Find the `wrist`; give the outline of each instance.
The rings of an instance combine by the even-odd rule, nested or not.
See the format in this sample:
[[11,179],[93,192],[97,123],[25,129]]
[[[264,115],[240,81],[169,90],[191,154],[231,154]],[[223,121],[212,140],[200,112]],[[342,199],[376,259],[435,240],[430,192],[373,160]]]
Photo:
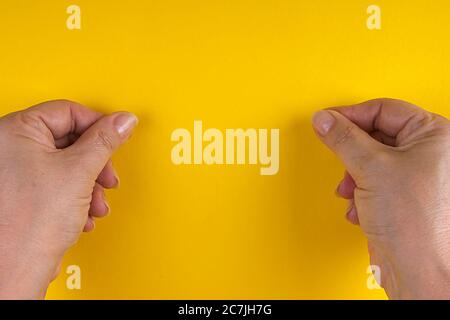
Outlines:
[[60,259],[39,249],[37,245],[28,246],[16,245],[23,242],[11,241],[11,238],[7,239],[3,234],[0,240],[0,299],[43,299],[50,283],[53,279],[59,264]]

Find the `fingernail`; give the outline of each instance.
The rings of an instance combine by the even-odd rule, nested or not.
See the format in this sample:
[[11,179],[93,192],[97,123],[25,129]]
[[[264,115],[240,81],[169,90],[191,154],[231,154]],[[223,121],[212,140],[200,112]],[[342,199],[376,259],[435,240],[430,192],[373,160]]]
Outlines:
[[314,127],[316,131],[320,136],[326,136],[334,124],[335,123],[335,119],[333,115],[328,111],[323,110],[314,114],[312,122]]
[[109,205],[107,201],[105,199],[104,204],[107,210],[108,215],[109,214],[111,210]]
[[114,120],[114,125],[121,138],[124,138],[128,136],[131,132],[133,128],[137,125],[138,121],[137,117],[134,114],[126,112],[123,112],[116,116]]
[[117,173],[115,169],[113,167],[113,173],[115,182],[114,187],[114,188],[118,188],[120,185],[120,180]]
[[107,213],[110,213],[111,209],[110,211],[110,207],[109,204],[106,198],[106,194],[104,192],[102,195],[103,201],[103,203],[106,209],[107,209]]
[[335,190],[335,195],[340,198],[341,198],[340,189],[342,182],[342,180],[338,185],[336,189]]
[[348,206],[347,207],[346,213],[349,214],[354,207],[354,202],[353,200],[349,200],[348,202]]

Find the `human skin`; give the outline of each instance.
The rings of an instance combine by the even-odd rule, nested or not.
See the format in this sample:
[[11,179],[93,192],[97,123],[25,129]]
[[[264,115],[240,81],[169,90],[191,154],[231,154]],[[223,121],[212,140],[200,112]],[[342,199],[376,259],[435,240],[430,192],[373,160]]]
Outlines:
[[379,99],[352,106],[338,107],[320,111],[313,116],[313,126],[318,136],[342,161],[347,171],[342,182],[338,185],[337,195],[349,200],[347,219],[354,224],[360,225],[367,238],[371,263],[380,267],[381,273],[381,284],[390,299],[450,299],[450,122],[445,118],[403,101],[388,99]]
[[109,115],[100,114],[71,101],[59,100],[44,103],[0,118],[0,180],[2,184],[0,190],[0,299],[44,299],[48,285],[58,273],[61,260],[65,252],[76,243],[81,232],[88,232],[94,229],[94,218],[104,217],[110,211],[104,196],[104,189],[117,187],[118,179],[110,159],[113,152],[128,139],[138,120],[134,115],[126,112],[120,112]]

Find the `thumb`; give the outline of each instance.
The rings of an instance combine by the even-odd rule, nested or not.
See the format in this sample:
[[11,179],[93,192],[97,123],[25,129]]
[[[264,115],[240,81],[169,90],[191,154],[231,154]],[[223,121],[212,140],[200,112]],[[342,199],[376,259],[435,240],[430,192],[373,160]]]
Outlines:
[[355,124],[338,112],[330,110],[323,110],[316,113],[313,118],[313,126],[317,134],[324,144],[328,146],[332,151],[336,153],[343,162],[351,176],[357,180],[362,176],[369,163],[373,163],[385,150],[384,146],[378,142]]
[[70,153],[74,153],[74,155],[84,167],[91,174],[96,178],[100,173],[116,149],[122,144],[127,141],[138,121],[137,117],[134,114],[126,112],[119,112],[103,117],[96,122],[80,136],[74,144],[68,148]]

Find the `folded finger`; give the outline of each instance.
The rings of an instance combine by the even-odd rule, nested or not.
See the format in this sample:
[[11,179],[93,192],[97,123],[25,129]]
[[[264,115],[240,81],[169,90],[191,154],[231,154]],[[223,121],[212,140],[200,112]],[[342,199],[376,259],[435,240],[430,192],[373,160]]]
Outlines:
[[97,179],[97,183],[98,183],[104,188],[109,189],[118,187],[119,183],[119,179],[117,174],[113,166],[112,160],[110,159],[105,166],[99,175]]
[[96,183],[92,194],[92,198],[89,211],[89,215],[95,217],[102,217],[106,216],[109,212],[109,207],[105,199],[104,190],[102,186],[97,183]]

